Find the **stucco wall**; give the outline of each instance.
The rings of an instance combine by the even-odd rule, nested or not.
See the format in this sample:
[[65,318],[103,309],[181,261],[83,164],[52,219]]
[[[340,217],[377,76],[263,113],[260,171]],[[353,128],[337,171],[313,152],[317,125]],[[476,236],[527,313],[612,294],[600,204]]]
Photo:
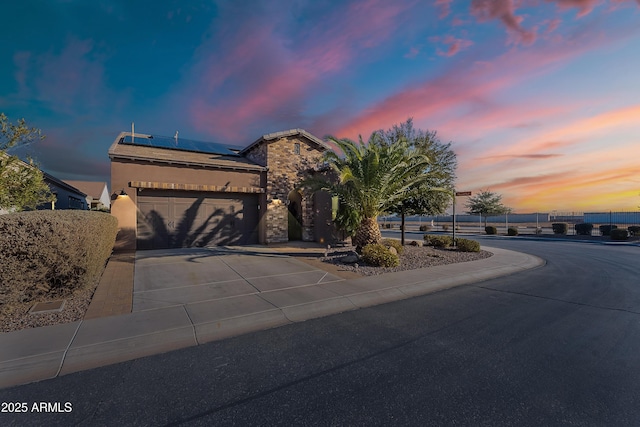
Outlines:
[[[184,184],[201,184],[214,186],[245,187],[265,188],[266,173],[257,171],[225,170],[204,168],[193,166],[169,165],[161,163],[154,163],[133,161],[122,159],[114,159],[111,163],[111,213],[119,220],[119,233],[116,249],[135,249],[136,239],[137,203],[138,193],[146,190],[133,188],[129,184],[133,181]],[[261,211],[264,212],[262,206],[266,204],[265,195],[261,194]],[[123,190],[127,193],[127,197],[116,197]],[[260,230],[261,241],[264,241],[264,231]],[[265,221],[260,221],[262,228],[266,225]]]

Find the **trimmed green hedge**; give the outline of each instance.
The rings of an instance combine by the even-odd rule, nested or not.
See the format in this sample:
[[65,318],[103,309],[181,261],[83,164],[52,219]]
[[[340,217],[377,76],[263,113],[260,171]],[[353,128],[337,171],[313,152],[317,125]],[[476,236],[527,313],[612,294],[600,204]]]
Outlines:
[[0,215],[0,296],[0,311],[6,308],[6,304],[29,302],[43,295],[63,297],[82,287],[95,284],[102,274],[105,264],[113,249],[117,232],[117,219],[109,214],[92,211],[59,210],[61,211],[34,211]]
[[627,229],[631,235],[636,236],[640,235],[640,226],[629,226]]
[[477,241],[468,239],[460,238],[456,238],[456,247],[458,251],[465,252],[480,252],[480,243]]
[[618,228],[617,225],[612,225],[606,224],[608,225],[601,225],[599,226],[599,230],[602,236],[607,236],[611,235],[612,230],[614,230]]
[[485,229],[486,234],[490,235],[494,235],[497,234],[497,228],[494,226],[486,226]]
[[590,223],[578,223],[580,224],[575,224],[574,228],[576,232],[577,235],[591,235],[594,226]]
[[446,248],[452,245],[453,241],[451,236],[445,235],[424,235],[424,239],[427,244],[434,247],[442,248]]
[[552,229],[554,234],[559,234],[566,235],[568,230],[568,224],[566,223],[553,223],[552,225]]
[[372,266],[391,267],[395,267],[399,265],[399,260],[398,256],[390,252],[388,248],[382,244],[370,244],[363,247],[362,252],[362,259],[368,264]]
[[618,228],[610,230],[610,234],[611,240],[622,241],[627,240],[629,236],[628,231],[629,230],[623,229],[616,229]]

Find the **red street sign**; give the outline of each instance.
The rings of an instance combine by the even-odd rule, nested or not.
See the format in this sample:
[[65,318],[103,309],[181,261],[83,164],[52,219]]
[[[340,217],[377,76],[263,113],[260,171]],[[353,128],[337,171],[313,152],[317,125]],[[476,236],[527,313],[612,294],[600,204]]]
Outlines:
[[456,192],[455,195],[458,196],[471,196],[472,194],[472,192],[470,191],[467,191],[463,192]]

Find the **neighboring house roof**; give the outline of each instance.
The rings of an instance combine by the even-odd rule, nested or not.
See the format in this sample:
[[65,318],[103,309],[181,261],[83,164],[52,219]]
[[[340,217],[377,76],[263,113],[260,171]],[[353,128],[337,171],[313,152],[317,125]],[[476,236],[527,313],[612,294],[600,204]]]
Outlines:
[[63,180],[68,184],[80,190],[90,196],[94,199],[100,199],[107,185],[106,182],[89,181]]
[[[121,132],[109,149],[109,155],[111,159],[120,158],[172,164],[178,164],[227,169],[235,169],[257,171],[265,171],[266,168],[255,163],[246,158],[229,151],[228,154],[220,154],[191,151],[187,151],[179,148],[170,148],[158,147],[151,145],[141,145],[124,142],[125,137],[131,138],[131,133],[127,132]],[[153,136],[141,134],[136,133],[134,138],[148,138]],[[149,139],[153,142],[153,137]]]
[[266,134],[262,136],[248,146],[239,151],[239,154],[243,155],[245,153],[249,151],[256,146],[264,141],[269,141],[277,139],[284,137],[294,136],[298,135],[303,136],[309,140],[313,142],[325,150],[332,150],[325,142],[311,134],[303,129],[299,129],[294,129]]
[[77,194],[85,198],[87,197],[87,194],[75,187],[43,171],[44,179],[48,184],[57,186],[58,187]]

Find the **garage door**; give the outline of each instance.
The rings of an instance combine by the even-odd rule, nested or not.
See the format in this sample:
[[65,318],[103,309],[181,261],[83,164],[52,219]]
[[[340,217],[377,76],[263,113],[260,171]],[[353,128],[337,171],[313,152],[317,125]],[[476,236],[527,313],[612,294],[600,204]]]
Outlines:
[[137,236],[137,249],[153,249],[187,247],[201,247],[211,245],[241,245],[258,243],[258,195],[184,192],[176,191],[144,190],[138,195]]

